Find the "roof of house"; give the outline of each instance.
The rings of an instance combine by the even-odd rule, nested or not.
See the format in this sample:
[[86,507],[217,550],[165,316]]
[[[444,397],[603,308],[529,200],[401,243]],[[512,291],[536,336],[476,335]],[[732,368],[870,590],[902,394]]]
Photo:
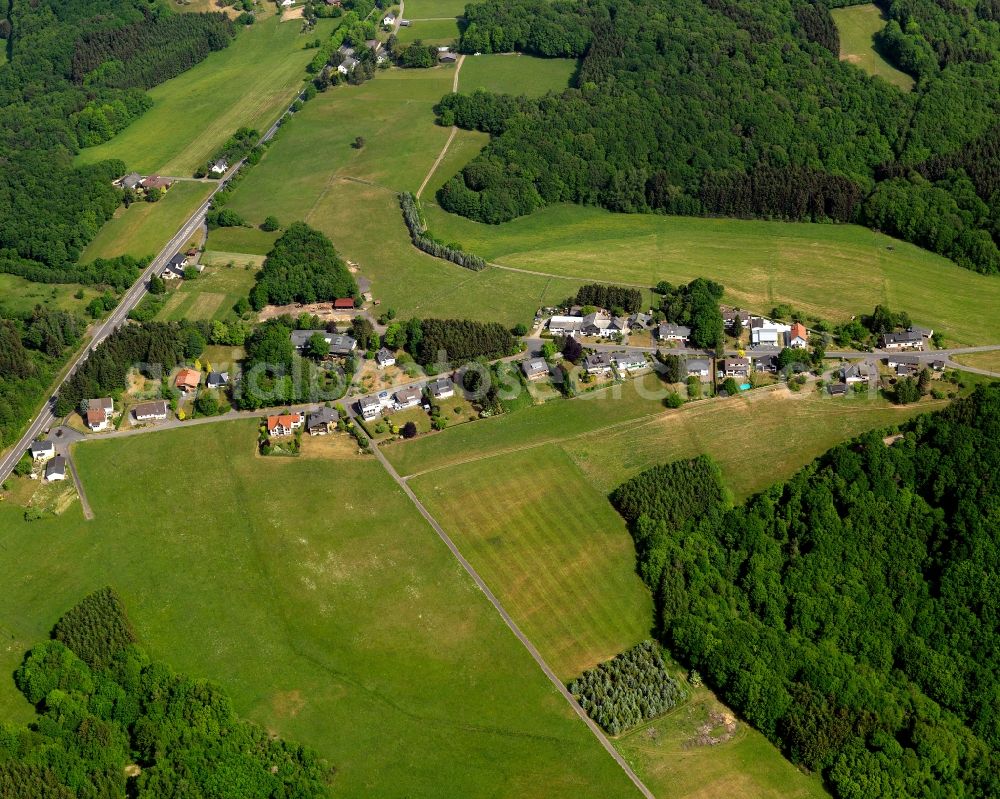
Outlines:
[[309,329],[307,330],[292,330],[290,334],[291,343],[297,348],[301,348],[307,345],[312,336],[317,333],[323,336],[325,340],[329,343],[332,337],[327,331],[319,329]]
[[292,425],[301,421],[302,417],[301,413],[294,413],[292,414],[286,414],[271,416],[267,417],[267,429],[269,433],[280,426],[285,429],[290,429]]
[[336,423],[339,419],[339,413],[335,409],[323,407],[309,413],[306,423],[307,430]]
[[163,400],[158,400],[144,403],[134,406],[133,413],[136,417],[151,416],[165,416],[167,412],[168,408],[167,402]]
[[868,369],[866,365],[862,363],[858,363],[854,364],[848,364],[841,370],[843,378],[846,380],[850,378],[857,378],[859,379],[868,377]]
[[751,361],[760,369],[765,369],[777,366],[777,356],[766,354],[762,355],[751,356]]
[[359,399],[358,404],[363,411],[367,408],[381,408],[382,404],[379,398],[375,396],[367,396]]
[[629,318],[629,323],[633,326],[647,326],[652,316],[645,313],[638,312],[633,314]]
[[53,452],[54,450],[54,443],[51,441],[35,441],[29,446],[29,450],[32,456],[42,453]]
[[441,394],[454,391],[454,385],[450,379],[446,377],[441,377],[428,384],[428,390],[435,396],[440,396]]
[[619,367],[625,367],[635,365],[645,365],[646,361],[645,354],[641,351],[623,351],[613,353],[611,357]]
[[379,349],[376,355],[376,359],[380,362],[386,362],[390,360],[395,360],[395,353],[387,348],[383,347]]
[[185,255],[181,253],[177,253],[168,261],[168,265],[175,266],[184,266],[187,260]]
[[886,358],[887,362],[891,362],[897,364],[916,365],[920,363],[920,358],[915,355],[904,355],[891,355]]
[[583,324],[583,318],[576,316],[554,315],[549,319],[549,329],[566,329],[579,330]]
[[522,368],[526,376],[532,376],[542,374],[548,372],[548,366],[544,358],[533,358],[526,361],[522,364]]
[[848,386],[844,383],[832,383],[827,386],[827,390],[829,394],[833,395],[842,394],[846,394],[848,390]]
[[128,188],[133,188],[141,182],[141,175],[135,171],[124,176],[120,181],[122,185]]
[[333,308],[343,308],[350,309],[354,308],[355,303],[354,298],[338,298],[333,301]]
[[909,332],[918,334],[925,338],[930,338],[933,334],[933,329],[925,327],[913,325],[908,329]]
[[59,455],[48,462],[45,468],[45,476],[48,477],[54,474],[65,474],[66,466],[66,460],[63,456]]
[[227,372],[213,371],[209,373],[207,380],[207,384],[212,387],[226,384],[229,380],[229,376]]
[[107,418],[106,413],[100,409],[88,409],[86,413],[86,422],[88,426],[95,426],[106,422]]
[[111,412],[113,409],[113,400],[109,397],[102,398],[90,399],[88,402],[88,409],[97,410],[107,413]]
[[356,348],[357,344],[356,340],[349,336],[345,335],[334,335],[330,341],[330,350],[331,354],[336,354],[340,355],[350,353]]
[[346,56],[337,69],[342,69],[346,71],[354,68],[358,63],[356,59],[350,56]]
[[420,400],[421,394],[421,389],[414,387],[399,389],[395,394],[396,403],[402,404]]
[[710,367],[710,360],[707,358],[692,358],[687,360],[687,367],[688,371],[707,371]]
[[745,358],[734,357],[736,358],[725,358],[722,363],[724,370],[740,367],[745,368],[749,367],[750,363],[749,359],[744,357]]
[[604,329],[610,327],[613,321],[609,315],[599,311],[595,311],[582,317],[582,327],[587,328],[593,328]]
[[885,333],[881,336],[884,344],[899,343],[909,343],[922,342],[924,337],[921,333],[912,331],[905,331],[901,332]]
[[691,332],[691,328],[672,323],[662,322],[658,329],[658,334],[662,339],[669,336],[686,338],[690,336]]
[[799,338],[804,340],[808,340],[808,332],[806,328],[803,324],[797,322],[792,324],[789,334],[789,339],[792,340]]
[[606,353],[598,352],[587,356],[584,363],[586,369],[588,370],[598,368],[610,367],[610,358]]
[[193,369],[184,368],[179,371],[175,379],[175,386],[179,388],[183,387],[192,388],[196,388],[200,382],[200,372]]

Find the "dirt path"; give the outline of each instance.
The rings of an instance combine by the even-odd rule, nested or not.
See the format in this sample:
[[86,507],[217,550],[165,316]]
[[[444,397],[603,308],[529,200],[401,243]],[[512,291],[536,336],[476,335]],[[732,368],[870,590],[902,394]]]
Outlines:
[[[450,146],[458,132],[457,125],[452,127],[449,137],[421,184],[416,193],[416,197],[419,198],[430,180],[445,157]],[[452,92],[458,92],[459,75],[465,59],[465,55],[461,55],[458,60],[453,78]]]
[[95,517],[90,505],[79,476],[73,459],[67,451],[66,460],[73,480],[79,497],[84,518],[92,521]]
[[494,608],[506,625],[525,648],[557,690],[570,705],[579,718],[584,722],[608,753],[618,764],[645,799],[656,799],[593,720],[588,716],[548,665],[532,642],[519,627],[468,560],[463,556],[457,546],[389,462],[378,446],[372,446],[372,451],[385,469],[429,524]]

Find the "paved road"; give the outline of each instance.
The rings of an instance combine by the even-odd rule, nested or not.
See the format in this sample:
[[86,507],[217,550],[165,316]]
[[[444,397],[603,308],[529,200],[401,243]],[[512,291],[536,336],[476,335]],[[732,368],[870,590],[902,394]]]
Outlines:
[[471,564],[462,554],[453,541],[413,492],[407,483],[395,470],[378,447],[371,447],[375,456],[434,530],[466,572],[480,589],[508,627],[518,639],[548,678],[609,754],[615,760],[642,795],[648,799],[655,799],[654,795],[644,784],[628,763],[609,741],[600,728],[583,710],[545,661],[535,646],[519,627]]
[[[143,272],[135,284],[126,291],[118,305],[107,318],[93,327],[91,340],[70,362],[68,370],[58,385],[62,385],[90,355],[98,345],[125,322],[131,310],[136,307],[145,295],[150,278],[155,274],[159,274],[172,256],[185,246],[187,242],[204,223],[205,215],[213,198],[223,185],[243,164],[243,159],[232,166],[222,178],[207,200],[198,207]],[[51,397],[31,422],[19,441],[0,458],[0,483],[7,479],[16,464],[32,441],[42,436],[56,418],[53,413],[54,404]],[[281,116],[262,136],[261,141],[265,142],[271,139],[278,129]]]

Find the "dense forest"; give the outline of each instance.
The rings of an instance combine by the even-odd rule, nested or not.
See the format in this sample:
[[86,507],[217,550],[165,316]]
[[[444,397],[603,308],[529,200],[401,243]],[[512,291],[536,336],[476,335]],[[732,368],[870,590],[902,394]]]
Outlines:
[[121,602],[113,590],[105,589],[87,597],[58,622],[52,639],[32,647],[14,676],[17,686],[37,710],[36,720],[28,727],[0,723],[0,796],[12,799],[69,799],[73,797],[131,797],[149,799],[171,797],[298,797],[312,799],[328,798],[334,770],[312,751],[277,738],[256,724],[238,719],[228,696],[217,685],[175,673],[165,663],[154,661],[139,647]]
[[641,0],[488,0],[467,6],[461,48],[464,53],[522,51],[539,55],[582,58],[573,88],[535,100],[476,93],[467,97],[446,96],[437,108],[440,123],[487,131],[494,137],[488,146],[437,193],[446,210],[488,223],[500,223],[558,201],[594,204],[616,211],[857,222],[874,226],[950,257],[962,266],[986,273],[1000,272],[1000,196],[999,192],[1000,30],[996,2],[913,0],[888,4],[889,21],[879,37],[880,50],[917,79],[910,94],[837,59],[838,35],[826,4],[804,0],[701,0],[652,3]]
[[821,772],[836,795],[848,799],[898,799],[945,796],[990,797],[1000,796],[1000,591],[1000,384],[993,384],[937,413],[917,418],[905,427],[903,438],[888,446],[876,431],[834,448],[790,480],[729,508],[716,468],[704,458],[671,464],[638,475],[611,494],[635,535],[641,574],[656,596],[661,638],[679,659],[699,671],[723,698],[803,766]]
[[293,302],[310,303],[345,298],[358,297],[358,289],[354,278],[328,238],[322,233],[301,222],[292,224],[276,242],[267,257],[250,294],[250,303],[256,311],[268,304],[285,305]]
[[16,267],[24,275],[30,262],[75,280],[72,272],[83,250],[122,201],[122,192],[111,183],[126,171],[126,165],[116,160],[75,168],[72,160],[80,148],[107,140],[150,106],[143,90],[184,70],[213,50],[227,45],[236,27],[221,14],[174,14],[163,4],[149,0],[40,0],[5,4],[0,34],[11,58],[0,71],[0,268]]

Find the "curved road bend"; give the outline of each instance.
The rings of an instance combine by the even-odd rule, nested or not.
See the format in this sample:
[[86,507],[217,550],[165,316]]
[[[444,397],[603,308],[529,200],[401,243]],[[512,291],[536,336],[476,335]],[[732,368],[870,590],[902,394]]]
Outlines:
[[[90,341],[70,362],[64,376],[55,387],[55,392],[89,356],[100,343],[124,323],[132,309],[136,307],[146,293],[149,279],[163,269],[170,257],[186,244],[204,222],[206,213],[214,196],[243,164],[246,159],[241,159],[222,176],[209,196],[192,214],[142,273],[137,281],[126,291],[118,305],[109,316],[95,327]],[[29,445],[45,431],[56,418],[53,413],[53,404],[50,399],[46,402],[18,441],[0,459],[0,482],[6,480]],[[283,111],[261,138],[260,143],[268,141],[274,136],[284,115]]]
[[597,724],[588,716],[544,660],[532,642],[521,630],[473,567],[460,552],[456,545],[392,466],[378,447],[373,445],[372,452],[448,548],[456,559],[493,606],[504,622],[525,648],[551,682],[570,705],[579,718],[585,723],[604,748],[618,764],[645,799],[655,799],[654,795],[644,784],[625,759],[614,747]]

